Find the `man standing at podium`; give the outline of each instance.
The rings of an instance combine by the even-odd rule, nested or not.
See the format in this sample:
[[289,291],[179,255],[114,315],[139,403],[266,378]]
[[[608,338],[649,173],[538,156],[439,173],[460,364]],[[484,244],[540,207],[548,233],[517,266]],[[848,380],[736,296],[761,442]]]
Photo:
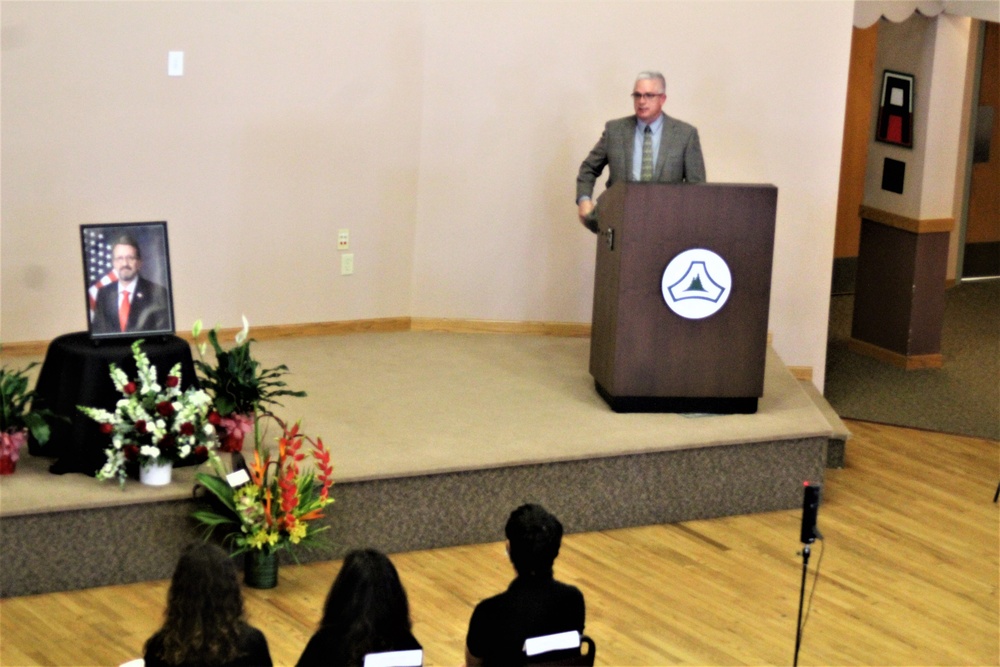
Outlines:
[[646,181],[662,183],[700,183],[706,180],[704,163],[697,130],[694,126],[666,115],[662,110],[666,97],[666,83],[662,74],[653,70],[638,73],[632,93],[635,114],[608,122],[600,139],[581,165],[577,179],[577,194],[578,214],[581,221],[591,231],[597,232],[597,224],[592,196],[595,183],[605,167],[609,167],[608,187],[619,181]]

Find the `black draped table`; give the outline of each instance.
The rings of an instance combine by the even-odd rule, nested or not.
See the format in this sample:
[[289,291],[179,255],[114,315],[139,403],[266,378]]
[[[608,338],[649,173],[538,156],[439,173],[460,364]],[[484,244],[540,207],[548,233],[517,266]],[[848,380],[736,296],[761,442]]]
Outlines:
[[[28,444],[30,454],[59,459],[49,468],[55,474],[78,472],[94,476],[106,461],[105,449],[110,443],[110,436],[101,433],[98,424],[76,408],[81,405],[114,411],[117,401],[123,397],[111,381],[109,365],[113,362],[132,379],[136,378],[137,369],[131,350],[132,338],[119,338],[92,340],[86,331],[59,336],[50,343],[35,388],[34,408],[47,408],[69,421],[51,420],[51,438],[43,447],[32,441]],[[190,344],[175,335],[156,335],[144,339],[142,348],[157,371],[157,377],[163,379],[176,363],[181,362],[182,389],[197,384]]]

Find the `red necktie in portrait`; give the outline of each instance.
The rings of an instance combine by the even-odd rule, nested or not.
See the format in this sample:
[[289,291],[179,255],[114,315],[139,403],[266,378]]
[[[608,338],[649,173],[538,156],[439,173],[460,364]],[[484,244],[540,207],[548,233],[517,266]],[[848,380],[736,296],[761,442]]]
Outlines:
[[125,333],[127,325],[130,309],[130,304],[129,293],[127,290],[122,293],[122,298],[119,309],[119,314],[120,330]]

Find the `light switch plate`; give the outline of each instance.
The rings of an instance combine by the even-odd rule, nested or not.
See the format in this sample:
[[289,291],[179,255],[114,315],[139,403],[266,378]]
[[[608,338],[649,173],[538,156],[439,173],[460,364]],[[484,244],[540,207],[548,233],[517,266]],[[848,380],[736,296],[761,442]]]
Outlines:
[[168,76],[183,76],[184,70],[184,51],[170,51],[168,54]]

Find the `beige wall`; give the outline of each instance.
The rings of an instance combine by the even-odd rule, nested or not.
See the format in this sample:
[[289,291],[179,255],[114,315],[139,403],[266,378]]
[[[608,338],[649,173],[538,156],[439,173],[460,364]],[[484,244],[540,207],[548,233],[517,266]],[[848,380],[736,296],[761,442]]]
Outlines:
[[[177,322],[183,328],[197,317],[235,327],[243,311],[255,325],[403,316],[588,322],[591,308],[594,238],[575,222],[574,172],[608,119],[628,114],[631,79],[640,68],[660,68],[668,75],[667,112],[699,126],[710,181],[774,183],[780,189],[770,327],[786,364],[814,367],[814,381],[822,387],[839,166],[853,9],[851,2],[536,2],[2,2],[2,194],[0,335],[4,341],[40,340],[85,327],[78,225],[85,222],[168,220]],[[340,277],[335,232],[350,227],[356,274]],[[165,75],[169,50],[184,50],[187,73],[178,79]]]

